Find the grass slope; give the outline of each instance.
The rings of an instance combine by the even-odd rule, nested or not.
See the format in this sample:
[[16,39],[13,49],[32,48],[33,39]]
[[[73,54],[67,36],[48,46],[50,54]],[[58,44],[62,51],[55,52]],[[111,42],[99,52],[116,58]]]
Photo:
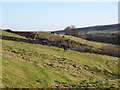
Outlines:
[[2,60],[3,66],[3,77],[2,79],[3,83],[3,87],[26,88],[24,87],[33,88],[38,88],[36,87],[43,88],[57,88],[55,87],[65,88],[69,87],[70,88],[97,88],[103,88],[118,87],[118,58],[109,56],[92,54],[88,53],[82,53],[69,50],[66,52],[62,49],[61,48],[45,46],[46,45],[33,44],[4,40],[2,40],[3,46],[3,55]]
[[[117,29],[116,30],[103,30],[103,31],[95,31],[93,33],[99,33],[100,34],[108,33],[108,34],[118,34],[119,33],[119,30]],[[91,33],[92,33],[92,32]]]
[[26,38],[16,34],[7,32],[5,31],[1,31],[0,35],[12,37],[23,38],[21,39],[26,39]]
[[102,43],[91,41],[86,40],[81,38],[68,35],[57,34],[55,33],[56,34],[51,34],[48,32],[39,32],[38,35],[39,39],[40,37],[44,38],[43,37],[48,39],[52,41],[56,41],[69,39],[73,41],[78,42],[85,45],[90,46],[94,47],[93,48],[93,49],[98,50],[99,49],[103,49],[105,47],[110,47],[108,46],[115,47],[116,49],[116,45],[109,44],[105,43]]
[[95,49],[99,48],[103,48],[103,47],[108,45],[115,46],[115,45],[110,44],[102,43],[91,41],[86,40],[81,38],[76,37],[67,35],[62,35],[60,36],[65,36],[65,38],[78,42],[79,42],[86,45],[94,47]]

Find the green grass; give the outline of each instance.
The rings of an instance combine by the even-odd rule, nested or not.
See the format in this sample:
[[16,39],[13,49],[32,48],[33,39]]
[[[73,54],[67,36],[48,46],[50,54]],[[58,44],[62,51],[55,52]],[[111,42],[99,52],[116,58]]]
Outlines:
[[115,46],[115,45],[110,44],[102,43],[91,41],[86,40],[81,38],[76,37],[67,35],[61,35],[59,36],[63,36],[67,39],[69,39],[80,43],[90,46],[94,47],[92,48],[94,49],[103,48],[103,47],[108,45]]
[[[80,38],[72,36],[59,34],[60,35],[56,34],[51,34],[48,32],[39,32],[39,34],[38,32],[39,36],[46,38],[53,41],[65,40],[68,39],[78,42],[82,44],[84,44],[88,46],[92,46],[93,48],[93,49],[97,50],[101,48],[107,47],[108,45],[112,46],[116,46],[111,44],[102,43],[91,41],[90,41]],[[64,38],[63,39],[63,37],[64,37]]]
[[3,48],[2,46],[3,54],[2,60],[3,66],[2,65],[3,70],[2,73],[3,71],[2,77],[3,87],[16,88],[27,88],[25,87],[32,88],[57,88],[55,87],[65,88],[69,87],[70,88],[86,88],[84,87],[91,88],[101,88],[118,87],[118,76],[117,78],[118,72],[118,58],[104,55],[93,54],[87,53],[83,53],[70,50],[64,52],[64,50],[60,48],[47,46],[46,45],[32,44],[27,43],[23,42],[19,42],[4,40],[2,40]]
[[104,30],[102,31],[96,31],[93,33],[104,33],[115,34],[119,33],[119,30]]
[[4,31],[3,30],[0,34],[0,35],[12,37],[21,38],[26,39],[26,38],[16,34]]
[[65,39],[64,38],[57,34],[56,33],[52,34],[49,32],[38,32],[38,36],[36,37],[42,38],[46,38],[52,41],[57,41]]

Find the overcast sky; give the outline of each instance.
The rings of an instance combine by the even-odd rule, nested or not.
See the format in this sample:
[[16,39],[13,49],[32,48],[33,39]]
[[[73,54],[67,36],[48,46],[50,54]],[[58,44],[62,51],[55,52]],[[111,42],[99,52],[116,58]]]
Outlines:
[[2,20],[3,18],[2,25],[3,23],[2,28],[9,28],[15,30],[41,30],[45,31],[52,30],[58,30],[63,29],[68,26],[71,25],[73,25],[77,27],[94,26],[92,25],[116,24],[118,21],[118,3],[116,2],[3,2],[2,7],[2,16],[3,14]]

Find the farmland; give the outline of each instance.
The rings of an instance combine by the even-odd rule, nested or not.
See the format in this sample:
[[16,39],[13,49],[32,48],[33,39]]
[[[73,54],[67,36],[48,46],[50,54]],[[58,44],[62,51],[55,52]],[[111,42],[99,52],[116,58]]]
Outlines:
[[[57,88],[118,88],[118,60],[120,58],[111,56],[95,54],[86,52],[87,53],[74,51],[72,50],[64,51],[63,48],[59,48],[57,47],[44,45],[31,43],[24,42],[20,42],[9,40],[2,40],[2,46],[3,53],[2,60],[3,66],[2,64],[3,72],[3,79],[2,77],[3,87],[5,88],[9,87],[10,88]],[[15,34],[7,32],[4,31],[3,34],[4,35],[9,36],[13,36],[17,38],[21,38],[28,39],[28,38]],[[82,43],[86,43],[85,41],[81,41],[84,39],[77,40]],[[64,37],[69,38],[74,39],[69,36]],[[101,43],[97,45],[102,45],[102,43]],[[91,43],[88,44],[92,45]],[[6,34],[4,34],[4,33],[8,33]]]

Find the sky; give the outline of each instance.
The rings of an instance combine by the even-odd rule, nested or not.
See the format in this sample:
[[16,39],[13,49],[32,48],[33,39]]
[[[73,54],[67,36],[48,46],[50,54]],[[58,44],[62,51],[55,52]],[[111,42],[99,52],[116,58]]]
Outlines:
[[115,24],[118,22],[118,3],[116,2],[3,2],[2,5],[2,28],[9,28],[13,30],[30,30],[35,31],[33,30],[48,31],[61,30],[68,26],[73,25],[77,27],[78,28],[82,27],[98,25]]

